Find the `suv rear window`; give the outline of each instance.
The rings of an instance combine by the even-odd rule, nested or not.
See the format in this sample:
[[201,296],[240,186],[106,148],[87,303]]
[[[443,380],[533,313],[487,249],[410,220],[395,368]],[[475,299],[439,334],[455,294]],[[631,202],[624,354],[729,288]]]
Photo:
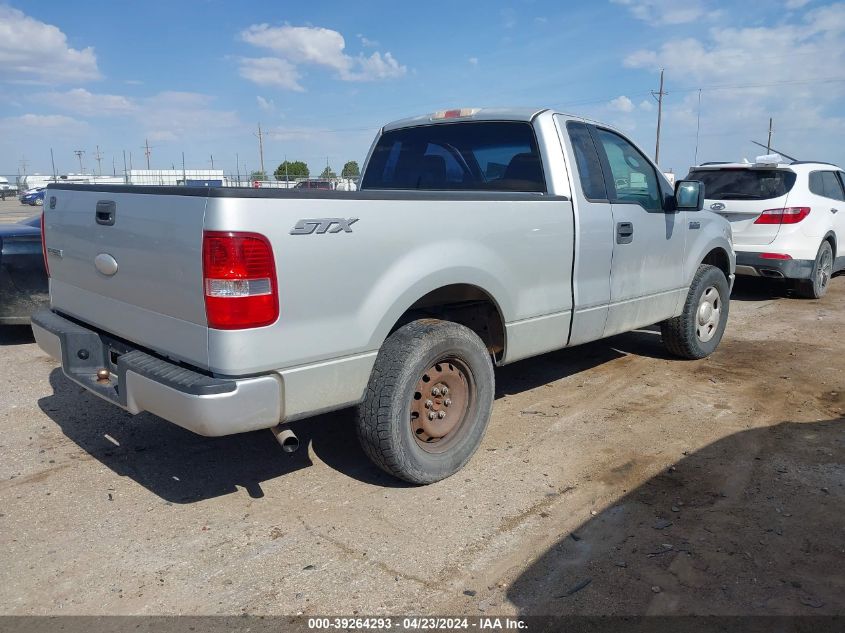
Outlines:
[[541,161],[533,129],[528,122],[463,122],[461,123],[428,125],[387,132],[379,138],[363,178],[362,189],[474,190],[503,191],[545,192],[546,188]]
[[687,179],[700,180],[705,184],[705,198],[712,200],[761,200],[777,198],[787,194],[792,188],[796,180],[796,173],[787,170],[738,168],[740,169],[698,170],[694,169],[689,172]]

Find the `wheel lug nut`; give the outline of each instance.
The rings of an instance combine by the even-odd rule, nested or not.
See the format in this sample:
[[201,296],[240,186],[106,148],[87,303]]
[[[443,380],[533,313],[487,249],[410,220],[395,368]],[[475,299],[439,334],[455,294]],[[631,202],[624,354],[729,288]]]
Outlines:
[[433,411],[429,412],[428,416],[430,420],[434,420],[437,416],[438,415],[434,412]]
[[425,405],[424,403],[425,408],[429,409],[433,406],[433,402],[430,400],[426,400]]
[[450,398],[449,400],[448,398],[444,401],[444,405],[447,407],[450,406],[452,402]]
[[438,418],[442,419],[445,418],[446,414],[445,411],[439,411],[437,414]]
[[444,386],[441,391],[442,395],[445,396],[447,395],[449,391],[448,389],[449,388]]
[[441,392],[439,388],[438,387],[434,387],[431,392],[434,397],[439,396]]

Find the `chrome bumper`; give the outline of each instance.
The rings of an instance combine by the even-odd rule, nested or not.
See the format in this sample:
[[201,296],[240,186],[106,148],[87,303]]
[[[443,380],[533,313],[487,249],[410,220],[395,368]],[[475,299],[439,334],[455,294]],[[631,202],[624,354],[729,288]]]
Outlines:
[[[37,344],[47,353],[60,362],[67,377],[102,398],[134,414],[147,411],[194,432],[206,436],[219,436],[271,427],[282,421],[283,390],[281,378],[273,374],[240,379],[212,377],[151,355],[45,309],[32,316],[32,328]],[[97,378],[103,369],[108,370],[109,379]]]

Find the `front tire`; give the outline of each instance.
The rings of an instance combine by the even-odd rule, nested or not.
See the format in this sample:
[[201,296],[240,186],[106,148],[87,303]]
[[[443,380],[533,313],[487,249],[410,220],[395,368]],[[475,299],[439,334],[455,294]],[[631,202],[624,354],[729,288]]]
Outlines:
[[730,290],[727,279],[722,271],[715,266],[703,264],[698,268],[691,284],[682,314],[661,323],[661,331],[664,344],[671,353],[684,359],[700,359],[710,355],[717,347],[724,333],[729,313],[729,298]]
[[415,484],[427,484],[449,477],[465,465],[481,443],[491,413],[494,393],[494,374],[490,355],[481,339],[471,330],[459,324],[435,319],[425,319],[412,322],[400,328],[388,337],[378,354],[364,400],[359,407],[357,422],[358,437],[365,452],[376,465],[396,477]]
[[797,286],[798,294],[804,298],[815,299],[822,298],[827,292],[832,275],[833,269],[833,251],[829,242],[826,240],[821,244],[814,263],[812,274],[810,279],[800,281]]

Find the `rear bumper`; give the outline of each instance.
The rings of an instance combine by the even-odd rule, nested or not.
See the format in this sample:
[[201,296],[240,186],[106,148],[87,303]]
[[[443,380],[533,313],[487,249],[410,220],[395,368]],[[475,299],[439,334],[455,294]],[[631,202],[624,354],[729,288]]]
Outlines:
[[792,259],[785,260],[761,258],[760,253],[736,251],[736,274],[740,275],[781,279],[806,279],[811,278],[815,260]]
[[[104,399],[134,414],[147,411],[201,435],[218,436],[272,427],[282,420],[283,391],[281,378],[275,374],[240,379],[211,377],[130,347],[123,342],[80,325],[45,308],[32,316],[32,328],[36,341],[45,352],[61,362],[63,371],[68,378]],[[100,381],[96,374],[103,369],[109,369],[109,379]]]

